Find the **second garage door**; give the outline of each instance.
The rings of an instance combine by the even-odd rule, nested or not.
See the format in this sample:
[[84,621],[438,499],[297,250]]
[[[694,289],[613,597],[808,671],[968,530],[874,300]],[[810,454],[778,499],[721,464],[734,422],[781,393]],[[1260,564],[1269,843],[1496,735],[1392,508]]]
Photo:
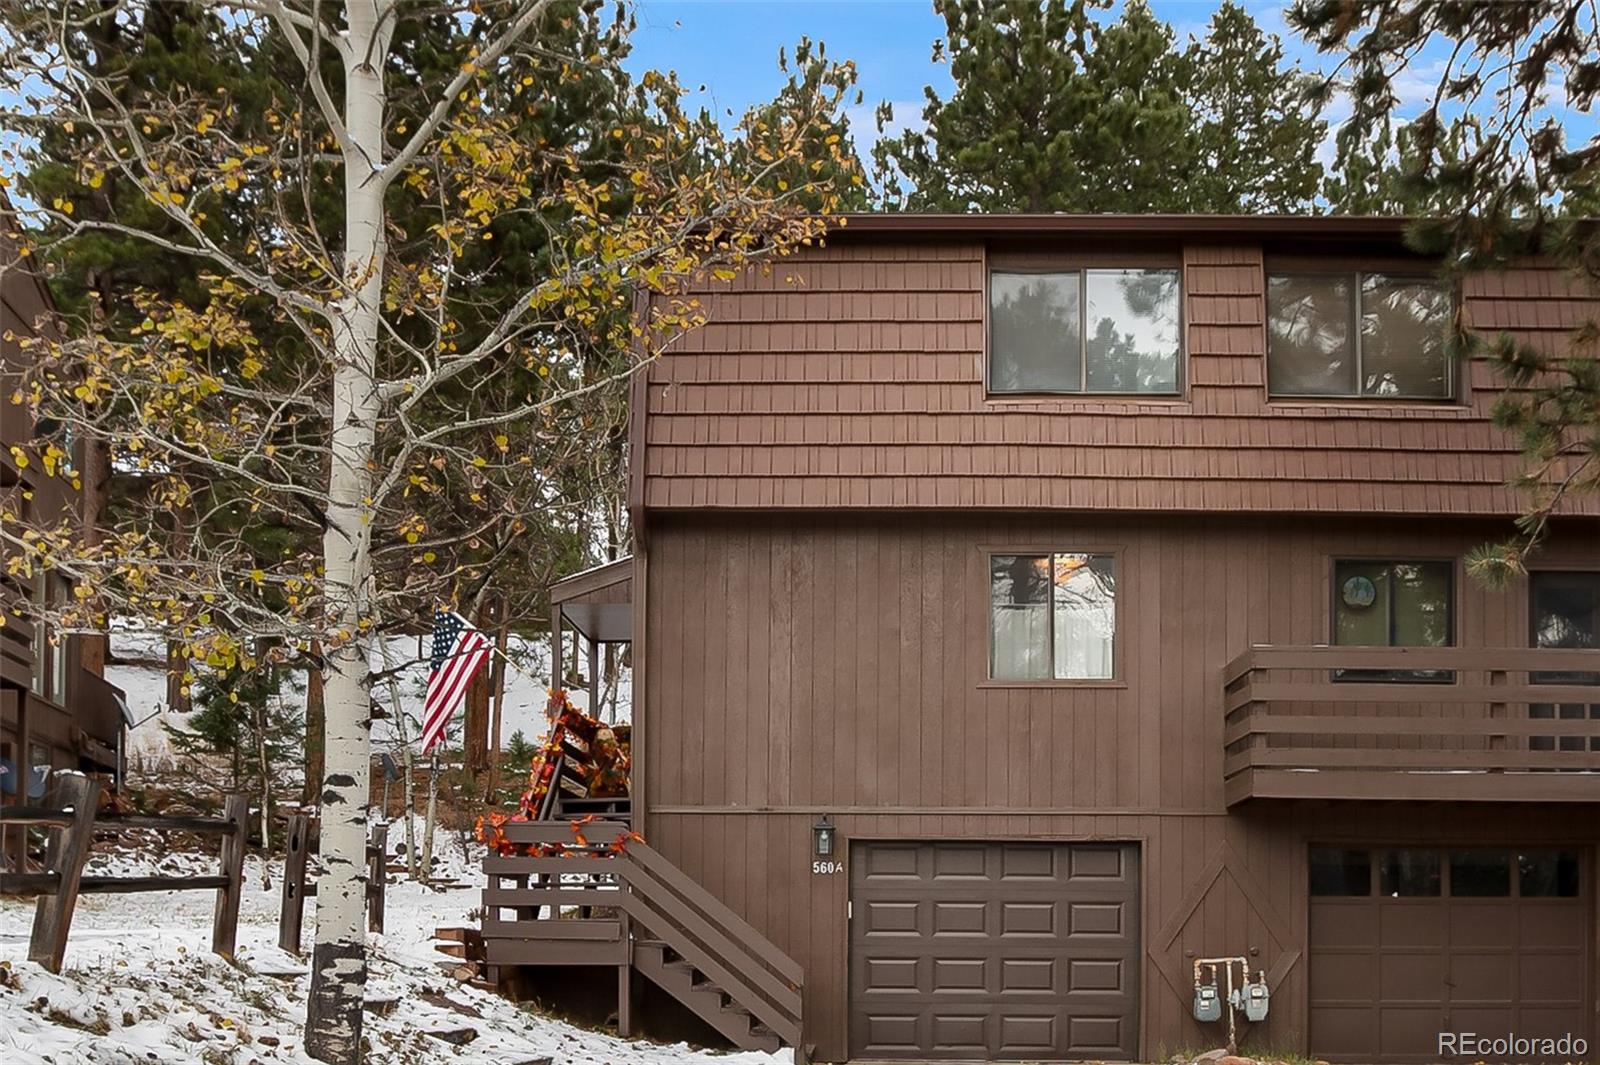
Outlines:
[[[1592,940],[1586,854],[1578,850],[1333,848],[1313,847],[1310,854],[1309,962],[1310,1052],[1333,1061],[1401,1063],[1438,1061],[1441,1034],[1473,1033],[1486,1039],[1511,1033],[1530,1039],[1580,1038],[1593,1052],[1589,966]],[[1538,1060],[1539,1054],[1511,1053],[1510,1060]]]
[[873,842],[856,844],[851,860],[850,1041],[852,1057],[975,1059],[1131,1059],[1137,1054],[1139,955],[1137,846],[1130,844]]

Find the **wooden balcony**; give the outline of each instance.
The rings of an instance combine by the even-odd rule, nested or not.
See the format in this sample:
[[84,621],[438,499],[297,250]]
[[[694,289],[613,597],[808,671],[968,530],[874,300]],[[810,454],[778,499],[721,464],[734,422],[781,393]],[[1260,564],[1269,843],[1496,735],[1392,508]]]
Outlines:
[[1229,806],[1255,799],[1600,802],[1600,650],[1453,647],[1435,648],[1256,646],[1234,659],[1224,670],[1224,786]]

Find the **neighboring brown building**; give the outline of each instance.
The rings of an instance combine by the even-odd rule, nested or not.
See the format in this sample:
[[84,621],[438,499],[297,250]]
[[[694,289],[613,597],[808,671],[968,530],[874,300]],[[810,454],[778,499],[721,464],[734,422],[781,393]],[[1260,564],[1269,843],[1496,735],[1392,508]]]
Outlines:
[[[0,545],[0,603],[6,613],[0,636],[0,803],[22,803],[30,780],[35,794],[42,788],[48,769],[71,769],[112,774],[119,773],[124,720],[121,690],[103,680],[103,640],[78,636],[53,639],[46,629],[12,613],[19,601],[70,595],[69,585],[60,575],[38,573],[26,581],[9,575],[6,564],[15,549]],[[0,492],[4,493],[5,509],[23,515],[27,521],[53,521],[66,514],[82,515],[82,494],[62,478],[43,475],[36,455],[26,449],[37,434],[28,409],[10,402],[18,388],[24,355],[17,338],[54,328],[54,309],[46,286],[10,234],[17,228],[9,204],[0,199]],[[83,441],[63,440],[79,471],[85,466]],[[21,833],[8,835],[5,856],[12,860]],[[18,464],[11,447],[24,447],[27,465]]]
[[[1469,549],[1507,534],[1520,505],[1517,446],[1488,419],[1500,388],[1485,364],[1454,365],[1440,346],[1441,321],[1459,301],[1474,327],[1558,346],[1600,303],[1560,270],[1535,262],[1446,291],[1402,244],[1398,222],[1371,218],[854,216],[821,247],[703,294],[710,323],[686,336],[636,384],[632,441],[635,826],[653,847],[797,961],[804,972],[803,1041],[818,1059],[1154,1059],[1223,1042],[1226,1026],[1192,1019],[1195,959],[1242,955],[1272,989],[1267,1021],[1240,1024],[1244,1047],[1361,1063],[1439,1060],[1441,1033],[1581,1039],[1588,1049],[1507,1057],[1600,1061],[1600,498],[1571,500],[1522,584],[1490,592],[1462,571]],[[825,815],[838,833],[830,861],[814,853],[814,828]]]

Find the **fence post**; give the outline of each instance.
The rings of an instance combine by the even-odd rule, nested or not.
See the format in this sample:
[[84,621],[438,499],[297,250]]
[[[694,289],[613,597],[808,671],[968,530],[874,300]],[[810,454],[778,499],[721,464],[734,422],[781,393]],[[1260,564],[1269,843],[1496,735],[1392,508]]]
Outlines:
[[230,961],[234,959],[240,903],[242,892],[243,868],[249,817],[249,801],[247,795],[231,794],[226,797],[223,816],[232,823],[232,831],[223,837],[220,849],[221,874],[227,877],[227,885],[218,889],[215,903],[212,942],[212,951]]
[[68,827],[52,830],[46,852],[47,871],[60,877],[55,891],[38,899],[28,958],[56,974],[60,971],[79,890],[81,876],[93,838],[94,824],[101,787],[99,782],[77,772],[54,773],[52,788],[45,805],[58,809],[71,808],[73,816]]
[[308,863],[310,816],[303,813],[289,815],[286,837],[286,855],[282,889],[278,942],[281,949],[291,953],[299,954],[303,922],[303,910]]
[[367,850],[368,876],[367,887],[368,928],[370,932],[382,933],[384,929],[384,909],[387,872],[387,840],[388,822],[379,821],[370,826]]

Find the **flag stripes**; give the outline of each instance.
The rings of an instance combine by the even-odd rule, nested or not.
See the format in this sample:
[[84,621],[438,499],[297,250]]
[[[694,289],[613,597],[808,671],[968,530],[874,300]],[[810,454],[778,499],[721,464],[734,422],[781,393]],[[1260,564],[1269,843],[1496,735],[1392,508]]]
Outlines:
[[467,686],[489,655],[492,646],[487,638],[457,613],[437,611],[435,615],[430,668],[425,699],[421,742],[423,754],[428,753],[443,740],[446,728],[455,711],[462,703]]

